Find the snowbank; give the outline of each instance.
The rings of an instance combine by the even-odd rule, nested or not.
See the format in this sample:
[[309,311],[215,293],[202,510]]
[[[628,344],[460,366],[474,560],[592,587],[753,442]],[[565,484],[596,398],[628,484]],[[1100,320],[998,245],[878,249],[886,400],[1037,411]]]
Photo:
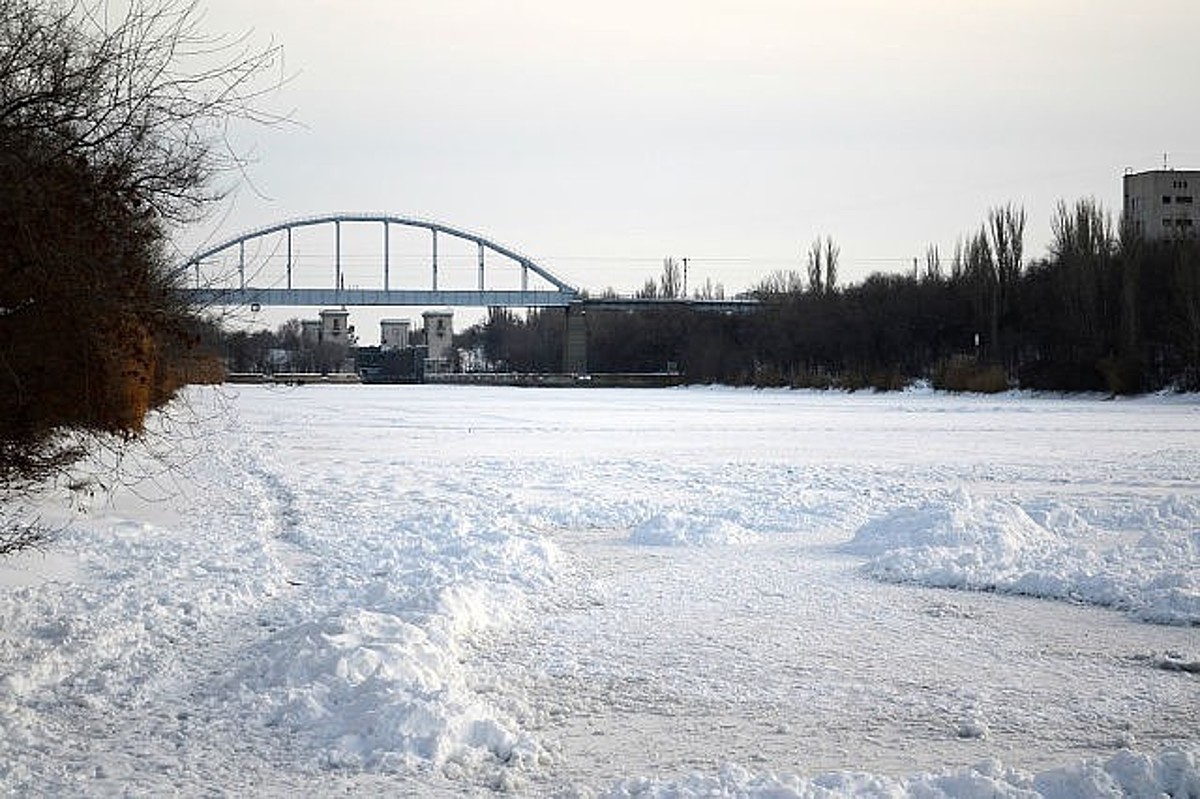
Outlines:
[[967,770],[898,778],[862,773],[839,772],[807,778],[789,774],[757,773],[736,765],[726,765],[717,777],[696,775],[677,780],[630,779],[619,782],[600,795],[610,799],[629,797],[687,799],[694,797],[752,797],[832,799],[836,797],[912,797],[968,799],[1020,799],[1089,797],[1095,799],[1135,796],[1166,796],[1189,797],[1200,795],[1200,749],[1171,748],[1153,755],[1124,750],[1106,759],[1088,761],[1035,774],[1007,767],[995,759],[982,762]]
[[[320,556],[295,573],[302,585],[294,600],[300,610],[273,635],[250,650],[221,693],[252,698],[247,714],[262,728],[280,730],[318,756],[323,767],[380,773],[405,773],[434,770],[475,780],[495,769],[535,765],[543,755],[539,747],[505,711],[491,705],[474,687],[468,663],[473,643],[512,623],[526,612],[530,593],[553,577],[555,554],[551,544],[508,526],[485,513],[415,506],[382,519],[372,517],[369,504],[358,510],[345,507],[336,513],[319,497],[317,481],[298,492],[315,506],[299,512],[310,523],[289,536],[298,550]],[[374,489],[359,484],[358,495],[370,497]],[[345,597],[331,604],[330,595]]]
[[758,540],[759,536],[735,523],[724,519],[693,515],[672,511],[653,516],[632,529],[628,540],[633,544],[646,546],[683,547],[725,546],[752,543]]
[[286,628],[255,649],[226,685],[230,694],[256,697],[258,724],[307,741],[326,767],[383,772],[400,772],[447,766],[470,773],[495,762],[537,761],[538,746],[514,730],[514,724],[478,698],[467,683],[461,664],[464,654],[461,640],[453,634],[454,617],[434,616],[424,625],[407,622],[396,614],[357,608]]
[[1060,508],[1045,514],[1041,524],[1014,502],[974,497],[961,489],[948,497],[894,510],[863,525],[842,549],[867,558],[865,573],[880,580],[976,590],[992,590],[1096,604],[1129,611],[1140,619],[1163,624],[1200,625],[1200,508],[1195,500],[1173,496],[1141,509],[1141,517],[1152,527],[1133,545],[1106,546],[1104,538],[1075,513]]

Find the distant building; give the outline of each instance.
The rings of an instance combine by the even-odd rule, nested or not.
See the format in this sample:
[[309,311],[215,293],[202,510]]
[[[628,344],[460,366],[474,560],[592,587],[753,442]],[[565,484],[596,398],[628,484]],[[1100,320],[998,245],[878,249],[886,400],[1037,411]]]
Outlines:
[[399,350],[409,347],[411,321],[407,319],[382,319],[380,323],[381,327],[381,348],[385,351]]
[[1196,236],[1200,231],[1200,204],[1195,200],[1200,193],[1200,170],[1155,170],[1126,174],[1123,179],[1124,207],[1125,219],[1142,238],[1149,240],[1163,240]]
[[353,329],[348,325],[349,313],[345,308],[334,310],[323,310],[319,312],[320,322],[320,338],[321,342],[350,345],[354,344],[353,335]]
[[314,346],[321,341],[321,320],[306,319],[301,321],[301,340],[304,345],[310,347]]
[[426,361],[426,349],[423,345],[415,346],[410,345],[403,348],[387,349],[381,347],[358,347],[355,351],[356,368],[362,383],[419,383],[424,381],[424,368]]
[[436,311],[430,310],[422,314],[424,322],[426,345],[428,349],[426,368],[427,372],[448,371],[452,352],[452,342],[453,336],[452,323],[453,313],[449,310],[442,310]]

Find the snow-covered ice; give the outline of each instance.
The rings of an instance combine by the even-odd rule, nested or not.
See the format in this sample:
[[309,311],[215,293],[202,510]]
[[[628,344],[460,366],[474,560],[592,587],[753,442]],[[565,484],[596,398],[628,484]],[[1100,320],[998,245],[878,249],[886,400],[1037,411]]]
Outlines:
[[[0,563],[0,790],[19,794],[336,793],[621,796],[1058,796],[1200,794],[1200,401],[1191,396],[1133,399],[840,394],[709,389],[615,391],[421,387],[315,386],[285,389],[191,390],[147,455],[130,455],[122,470],[153,474],[69,522],[53,549]],[[68,520],[48,497],[42,513]]]
[[696,518],[680,512],[668,512],[654,516],[633,527],[629,537],[630,543],[652,546],[718,546],[752,542],[758,539],[756,535],[737,524],[724,519]]
[[1045,527],[1032,519],[1016,502],[992,499],[979,500],[960,490],[952,496],[887,513],[863,526],[844,549],[871,557],[865,571],[879,579],[918,582],[929,585],[1008,592],[1079,601],[1126,609],[1149,621],[1200,626],[1200,526],[1200,510],[1195,499],[1171,495],[1156,506],[1146,507],[1137,542],[1110,547],[1096,546],[1096,535],[1072,513],[1050,514]]

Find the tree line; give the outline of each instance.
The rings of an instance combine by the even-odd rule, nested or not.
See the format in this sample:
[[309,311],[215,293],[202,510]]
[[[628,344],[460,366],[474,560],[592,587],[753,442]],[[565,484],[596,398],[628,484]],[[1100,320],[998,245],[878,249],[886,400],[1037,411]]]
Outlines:
[[[589,370],[596,372],[637,372],[678,368],[689,382],[743,385],[895,389],[921,379],[948,390],[997,391],[1015,387],[1043,390],[1136,393],[1163,389],[1200,390],[1200,246],[1194,238],[1150,242],[1117,225],[1095,200],[1058,205],[1052,220],[1052,243],[1044,258],[1027,260],[1024,253],[1025,211],[1011,204],[991,208],[979,229],[961,238],[948,259],[932,245],[910,274],[874,274],[858,284],[841,286],[837,277],[839,250],[831,238],[819,239],[808,249],[806,269],[772,273],[749,293],[762,302],[753,313],[719,316],[670,306],[631,313],[591,313],[587,320]],[[462,337],[463,346],[479,348],[493,365],[519,371],[555,371],[561,367],[563,322],[561,310],[536,311],[522,317],[505,310],[491,310],[488,320]],[[648,280],[639,296],[680,297],[677,263],[668,260],[659,281]]]
[[293,372],[326,373],[338,371],[348,358],[351,349],[347,343],[312,339],[305,337],[300,319],[292,318],[277,326],[276,330],[226,330],[215,324],[207,324],[203,332],[202,343],[205,350],[219,355],[229,372],[272,374],[276,372]]

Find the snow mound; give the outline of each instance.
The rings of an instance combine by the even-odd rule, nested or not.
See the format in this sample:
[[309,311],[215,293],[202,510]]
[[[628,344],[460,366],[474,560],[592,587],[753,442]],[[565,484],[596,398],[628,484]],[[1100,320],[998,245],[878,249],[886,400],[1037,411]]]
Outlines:
[[1059,540],[1017,506],[1006,502],[976,500],[960,489],[946,501],[933,501],[918,507],[902,508],[865,524],[844,548],[851,553],[878,558],[904,551],[974,551],[991,562],[1015,562],[1024,553],[1055,547]]
[[628,779],[614,784],[600,796],[608,798],[628,797],[686,799],[693,797],[834,797],[957,797],[961,799],[1056,797],[1200,796],[1200,750],[1173,747],[1153,755],[1125,750],[1105,759],[1086,760],[1071,766],[1033,773],[1005,766],[993,758],[963,770],[920,774],[899,778],[859,772],[840,772],[808,777],[787,773],[756,773],[738,765],[726,764],[716,776],[694,774],[676,780]]
[[227,692],[257,697],[261,725],[307,741],[326,767],[385,772],[415,771],[431,765],[473,771],[495,762],[534,761],[539,755],[538,745],[515,729],[515,724],[474,695],[461,666],[462,653],[453,618],[434,616],[422,625],[406,621],[401,614],[357,608],[283,630],[264,643],[230,679]]
[[863,571],[875,579],[974,590],[992,590],[1095,604],[1128,611],[1144,621],[1188,625],[1200,624],[1200,530],[1194,528],[1198,516],[1185,513],[1191,506],[1183,501],[1164,502],[1160,518],[1171,519],[1172,525],[1147,533],[1134,545],[1107,547],[1078,538],[1079,525],[1057,526],[1053,514],[1046,519],[1051,528],[1040,524],[1013,502],[973,497],[960,490],[947,498],[892,511],[863,525],[842,550],[868,558]]
[[724,519],[690,515],[677,512],[666,512],[652,517],[633,528],[629,537],[630,543],[645,546],[682,547],[726,546],[752,543],[759,540],[759,536],[735,523]]
[[[309,565],[305,583],[322,586],[295,618],[243,655],[243,665],[230,678],[221,693],[253,699],[248,714],[261,729],[281,731],[325,769],[392,774],[435,772],[476,781],[499,769],[520,771],[543,758],[541,746],[521,729],[517,719],[475,689],[468,663],[472,646],[490,634],[512,625],[524,612],[529,595],[553,575],[555,554],[551,544],[520,532],[484,510],[470,511],[413,506],[372,530],[368,513],[351,524],[314,525],[291,536],[298,547],[326,557]],[[330,604],[323,591],[342,591],[348,598]]]

